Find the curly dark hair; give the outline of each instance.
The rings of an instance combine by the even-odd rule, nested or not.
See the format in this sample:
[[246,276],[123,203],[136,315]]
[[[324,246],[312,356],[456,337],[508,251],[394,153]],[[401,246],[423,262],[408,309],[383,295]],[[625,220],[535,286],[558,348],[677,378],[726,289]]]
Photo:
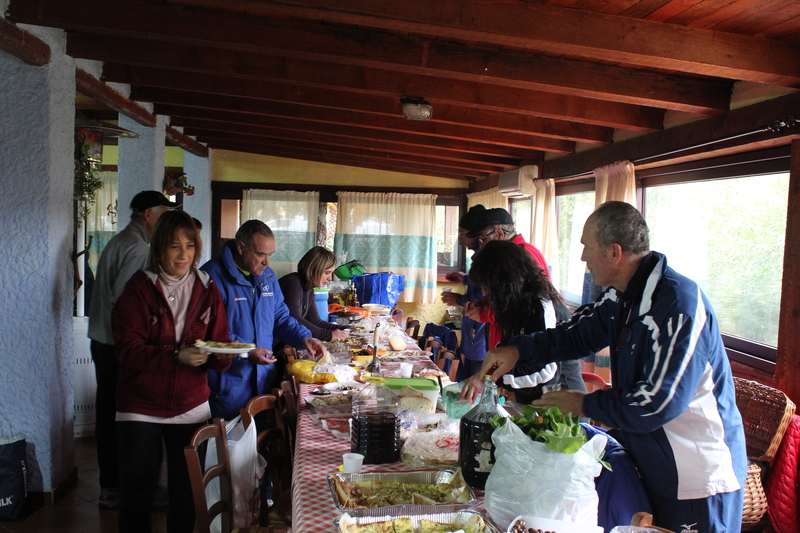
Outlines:
[[561,297],[544,272],[524,248],[510,241],[489,241],[473,258],[472,266],[469,273],[470,282],[479,284],[487,298],[489,306],[495,316],[496,323],[500,328],[503,343],[513,335],[517,335],[523,332],[530,333],[545,329],[541,300],[549,300],[555,304],[562,302]]

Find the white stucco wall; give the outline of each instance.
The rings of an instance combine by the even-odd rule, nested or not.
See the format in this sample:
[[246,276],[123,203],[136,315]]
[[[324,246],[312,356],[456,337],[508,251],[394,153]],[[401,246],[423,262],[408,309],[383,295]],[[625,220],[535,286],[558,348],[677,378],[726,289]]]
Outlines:
[[210,150],[209,158],[198,157],[188,152],[184,152],[184,163],[183,169],[187,176],[188,183],[195,187],[195,193],[191,196],[184,195],[184,210],[199,220],[203,225],[201,236],[203,244],[203,252],[198,264],[202,265],[210,259],[211,243],[211,159],[213,155]]
[[119,183],[118,188],[120,228],[124,228],[130,219],[130,202],[135,195],[144,190],[152,190],[163,191],[164,166],[167,117],[157,115],[157,123],[155,127],[144,126],[125,116],[119,115],[119,126],[140,134],[141,138],[136,139],[120,138],[118,144],[118,169]]
[[28,445],[28,490],[48,491],[65,479],[73,467],[72,310],[72,268],[73,230],[72,207],[74,106],[75,91],[74,61],[64,54],[65,38],[61,31],[35,27],[24,27],[51,45],[52,62],[44,67],[33,67],[0,50],[0,78],[4,81],[0,95],[0,181],[0,233],[6,258],[0,265],[0,431],[0,437],[25,437]]

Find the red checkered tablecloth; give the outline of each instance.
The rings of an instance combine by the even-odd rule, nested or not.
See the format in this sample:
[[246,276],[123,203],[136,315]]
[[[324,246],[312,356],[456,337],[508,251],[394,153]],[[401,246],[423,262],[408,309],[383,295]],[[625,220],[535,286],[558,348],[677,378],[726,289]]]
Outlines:
[[[336,508],[327,481],[327,474],[337,471],[342,462],[342,454],[350,452],[350,441],[338,439],[315,424],[309,415],[305,401],[301,400],[297,426],[297,432],[292,483],[292,494],[293,506],[292,529],[293,533],[305,533],[330,532],[334,531],[334,521],[340,514]],[[415,469],[400,463],[364,465],[363,472],[380,471],[403,471]],[[308,394],[316,385],[300,384],[300,398]]]

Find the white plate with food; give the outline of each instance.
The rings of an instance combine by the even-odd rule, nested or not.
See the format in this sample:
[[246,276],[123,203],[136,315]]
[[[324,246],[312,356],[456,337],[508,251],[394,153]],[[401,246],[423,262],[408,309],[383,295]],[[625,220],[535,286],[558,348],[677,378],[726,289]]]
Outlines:
[[365,384],[354,381],[347,381],[345,382],[337,382],[327,383],[323,385],[323,388],[331,392],[346,393],[346,392],[355,391],[359,390],[365,386]]
[[242,355],[246,354],[251,350],[255,348],[255,344],[249,343],[235,343],[237,342],[226,343],[211,341],[196,340],[195,346],[205,352],[221,355]]

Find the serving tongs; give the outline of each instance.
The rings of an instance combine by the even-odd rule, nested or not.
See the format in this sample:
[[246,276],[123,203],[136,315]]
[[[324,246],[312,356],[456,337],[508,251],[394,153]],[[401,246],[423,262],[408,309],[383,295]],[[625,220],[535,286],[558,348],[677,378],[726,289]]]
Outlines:
[[366,367],[367,372],[374,376],[381,376],[381,366],[378,360],[377,356],[378,348],[379,330],[380,324],[376,324],[374,329],[373,348],[373,355],[372,360]]

